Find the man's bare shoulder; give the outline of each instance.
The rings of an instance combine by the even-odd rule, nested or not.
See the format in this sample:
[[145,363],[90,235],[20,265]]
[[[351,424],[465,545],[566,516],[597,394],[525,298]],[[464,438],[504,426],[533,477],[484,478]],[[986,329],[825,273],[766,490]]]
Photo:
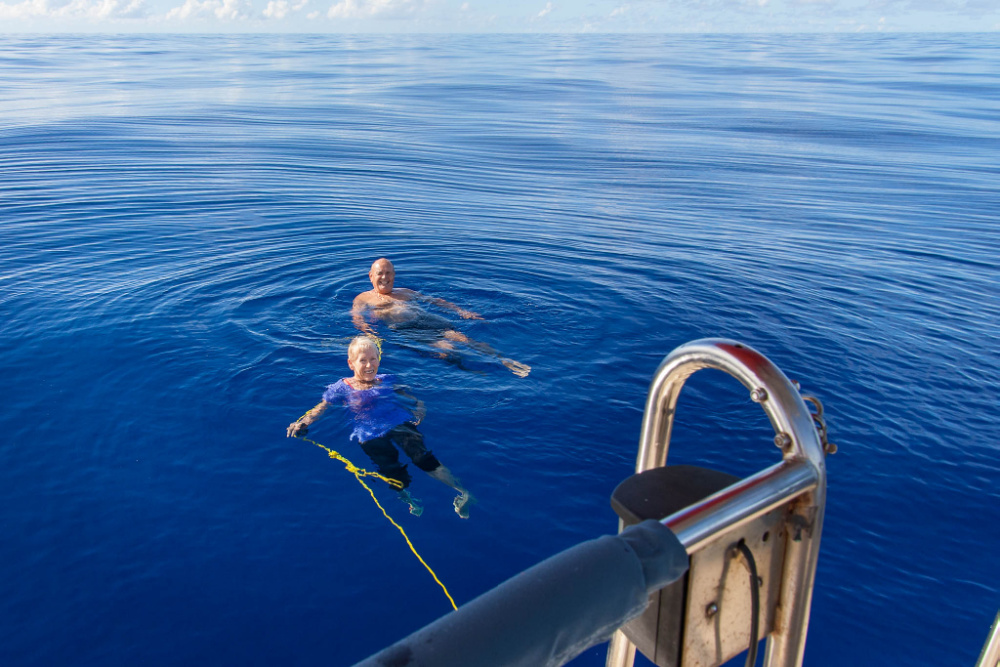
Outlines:
[[384,295],[380,294],[374,290],[370,290],[357,295],[353,302],[354,309],[358,309],[366,307],[377,307],[386,306],[386,298],[396,301],[409,301],[423,296],[418,292],[404,288],[395,288],[390,295]]
[[359,294],[354,298],[353,304],[354,308],[372,305],[375,301],[375,294],[373,289]]
[[393,297],[398,298],[404,300],[409,300],[423,296],[420,293],[414,290],[406,288],[397,288],[393,290]]

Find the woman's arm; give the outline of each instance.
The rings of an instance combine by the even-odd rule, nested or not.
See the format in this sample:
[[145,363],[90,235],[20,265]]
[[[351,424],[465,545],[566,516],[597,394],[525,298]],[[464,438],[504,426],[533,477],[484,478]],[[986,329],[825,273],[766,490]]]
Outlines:
[[396,393],[402,396],[412,403],[414,405],[409,410],[415,419],[414,423],[418,424],[422,421],[426,414],[426,408],[424,402],[409,393],[406,387],[397,385],[394,389]]
[[289,425],[286,431],[287,437],[297,437],[300,433],[304,434],[308,430],[308,426],[315,422],[325,411],[330,404],[326,401],[322,401],[297,420]]

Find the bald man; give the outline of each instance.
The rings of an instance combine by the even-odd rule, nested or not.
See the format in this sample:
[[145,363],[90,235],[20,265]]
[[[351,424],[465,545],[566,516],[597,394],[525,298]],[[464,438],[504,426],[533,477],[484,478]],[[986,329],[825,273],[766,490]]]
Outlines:
[[423,301],[454,312],[464,319],[483,319],[476,313],[462,308],[441,298],[426,296],[413,290],[394,287],[395,269],[387,258],[380,258],[373,263],[369,273],[372,289],[358,295],[353,301],[352,316],[355,326],[361,331],[370,335],[377,335],[368,318],[386,323],[392,329],[409,331],[442,351],[442,356],[454,349],[456,343],[461,343],[496,358],[517,376],[524,377],[530,373],[530,366],[502,356],[487,344],[471,339],[455,329],[450,321],[445,318],[424,311],[416,302]]

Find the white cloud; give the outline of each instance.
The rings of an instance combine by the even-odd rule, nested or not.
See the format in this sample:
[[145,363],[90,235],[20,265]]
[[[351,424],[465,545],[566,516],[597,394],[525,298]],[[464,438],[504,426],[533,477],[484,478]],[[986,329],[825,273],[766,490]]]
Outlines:
[[616,8],[610,13],[609,17],[616,17],[625,14],[629,9],[628,5],[623,5]]
[[165,17],[169,20],[177,19],[184,20],[194,18],[214,18],[224,20],[236,20],[249,18],[250,12],[249,4],[244,0],[186,0],[184,4],[169,11]]
[[422,8],[421,2],[414,0],[341,0],[341,2],[332,5],[326,15],[332,19],[353,19],[378,17],[383,18],[394,18],[411,16]]
[[[282,20],[290,13],[300,12],[307,4],[309,0],[301,0],[295,4],[290,3],[286,0],[269,0],[266,8],[264,9],[263,14],[266,18]],[[309,16],[319,15],[314,13]]]
[[270,0],[262,14],[268,18],[281,19],[285,18],[289,11],[289,4],[284,0],[280,0],[277,2]]
[[0,2],[0,19],[24,19],[41,18],[64,19],[93,19],[97,20],[127,18],[141,18],[146,17],[145,0],[72,0],[66,4],[54,5],[47,0],[26,0],[20,3],[9,3]]
[[545,8],[541,10],[537,16],[539,19],[547,15],[552,11],[553,7],[552,3],[548,2],[545,7]]

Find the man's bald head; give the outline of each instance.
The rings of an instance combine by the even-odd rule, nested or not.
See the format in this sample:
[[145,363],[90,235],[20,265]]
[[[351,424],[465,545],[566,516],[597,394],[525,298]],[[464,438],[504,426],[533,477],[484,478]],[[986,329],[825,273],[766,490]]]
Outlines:
[[369,277],[375,291],[381,294],[391,294],[393,290],[394,280],[394,268],[391,262],[385,258],[378,258],[372,265],[369,273]]
[[394,272],[394,267],[391,261],[383,257],[375,260],[371,266],[370,270],[370,274],[374,273],[378,267],[384,269]]

